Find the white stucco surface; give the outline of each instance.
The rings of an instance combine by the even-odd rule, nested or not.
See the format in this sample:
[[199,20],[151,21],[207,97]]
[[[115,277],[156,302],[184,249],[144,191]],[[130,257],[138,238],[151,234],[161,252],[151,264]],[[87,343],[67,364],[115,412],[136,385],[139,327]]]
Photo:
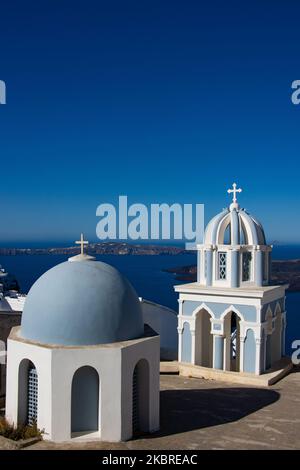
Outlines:
[[149,368],[148,382],[149,386],[147,393],[148,399],[144,404],[147,408],[147,432],[156,431],[159,427],[159,336],[145,337],[139,339],[104,345],[74,347],[70,346],[43,345],[22,339],[19,334],[21,330],[17,327],[12,329],[8,342],[7,385],[6,417],[11,422],[16,423],[20,422],[20,417],[24,415],[24,402],[22,405],[22,394],[25,390],[19,389],[19,366],[23,359],[29,360],[36,366],[38,378],[38,416],[37,423],[39,428],[45,430],[44,438],[59,442],[71,440],[71,401],[72,381],[74,374],[80,367],[87,366],[93,367],[99,375],[99,429],[97,434],[100,439],[108,441],[118,441],[130,439],[132,435],[132,382],[134,366],[141,360],[147,361]]
[[178,349],[178,344],[177,325],[178,321],[177,314],[174,310],[159,304],[140,298],[142,309],[144,324],[148,324],[152,329],[160,335],[161,359],[177,359]]

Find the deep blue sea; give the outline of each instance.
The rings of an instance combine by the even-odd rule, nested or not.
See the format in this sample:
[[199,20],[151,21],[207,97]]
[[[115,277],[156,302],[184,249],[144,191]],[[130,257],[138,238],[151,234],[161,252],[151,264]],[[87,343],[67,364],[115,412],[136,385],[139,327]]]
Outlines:
[[[182,255],[150,256],[135,256],[107,255],[97,256],[97,259],[108,263],[114,266],[128,278],[135,288],[139,296],[146,298],[170,307],[177,311],[178,306],[177,301],[177,296],[174,291],[173,286],[182,282],[175,281],[173,274],[163,272],[163,269],[173,267],[196,264],[196,254],[184,254]],[[33,283],[40,276],[47,270],[59,263],[67,260],[67,255],[19,255],[15,256],[0,256],[0,262],[6,270],[16,276],[21,287],[22,292],[27,293]],[[287,319],[288,321],[286,343],[287,347],[287,352],[291,353],[291,344],[293,340],[300,339],[300,293],[287,293]],[[273,259],[291,259],[300,258],[300,245],[291,245],[287,246],[278,246],[273,248]]]

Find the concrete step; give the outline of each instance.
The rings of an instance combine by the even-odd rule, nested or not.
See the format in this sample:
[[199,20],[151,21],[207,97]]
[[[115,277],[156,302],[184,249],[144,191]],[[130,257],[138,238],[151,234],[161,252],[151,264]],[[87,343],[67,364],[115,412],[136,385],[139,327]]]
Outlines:
[[268,386],[273,385],[289,373],[293,367],[293,365],[290,358],[284,357],[268,371],[260,375],[238,372],[227,371],[203,367],[187,363],[179,363],[178,368],[181,376],[214,380],[232,383],[239,383],[247,385],[260,386]]
[[160,364],[160,373],[173,374],[179,373],[179,366],[178,361],[161,361]]

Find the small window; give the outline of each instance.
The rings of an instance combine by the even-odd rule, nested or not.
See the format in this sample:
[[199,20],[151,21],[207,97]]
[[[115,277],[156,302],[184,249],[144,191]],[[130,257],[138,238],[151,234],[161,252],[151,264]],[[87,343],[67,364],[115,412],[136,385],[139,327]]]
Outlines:
[[222,280],[226,280],[227,270],[227,256],[226,252],[219,252],[218,255],[218,265],[219,279]]
[[249,281],[251,277],[251,264],[252,256],[251,252],[244,252],[242,258],[242,281],[245,282]]
[[36,369],[34,365],[30,363],[28,371],[28,412],[27,421],[28,425],[32,425],[37,422],[38,400],[38,378]]
[[133,401],[132,408],[132,420],[133,434],[136,434],[139,430],[139,419],[138,388],[138,375],[137,366],[136,366],[133,373],[132,394]]

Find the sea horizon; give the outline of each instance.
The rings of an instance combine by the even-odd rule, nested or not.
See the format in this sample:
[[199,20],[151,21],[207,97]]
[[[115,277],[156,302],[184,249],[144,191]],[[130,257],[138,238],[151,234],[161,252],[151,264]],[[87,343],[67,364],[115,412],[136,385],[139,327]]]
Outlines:
[[[140,297],[166,306],[178,312],[178,299],[173,286],[186,283],[176,279],[174,275],[165,269],[196,264],[196,252],[188,253],[159,256],[145,254],[137,255],[97,254],[96,259],[112,265],[128,278]],[[68,254],[49,254],[27,255],[18,254],[16,255],[0,255],[0,263],[7,271],[16,276],[21,288],[21,292],[27,294],[34,282],[49,269],[60,263],[67,261]],[[288,313],[287,330],[287,353],[292,354],[291,344],[294,338],[294,332],[299,330],[300,321],[299,312],[300,292],[287,292],[287,309]],[[300,245],[287,245],[275,247],[273,251],[273,259],[293,259],[300,258]]]
[[[8,241],[0,241],[0,249],[6,249],[38,249],[59,248],[76,247],[76,240],[45,241],[43,240],[34,241]],[[139,245],[148,246],[160,246],[184,248],[185,246],[185,242],[176,240],[110,240],[88,239],[89,244],[101,244],[105,243],[120,244],[125,244],[135,246]],[[273,251],[277,249],[286,247],[290,250],[293,248],[300,249],[300,242],[272,241],[267,243],[273,246]],[[299,258],[300,256],[300,250],[299,252]]]

